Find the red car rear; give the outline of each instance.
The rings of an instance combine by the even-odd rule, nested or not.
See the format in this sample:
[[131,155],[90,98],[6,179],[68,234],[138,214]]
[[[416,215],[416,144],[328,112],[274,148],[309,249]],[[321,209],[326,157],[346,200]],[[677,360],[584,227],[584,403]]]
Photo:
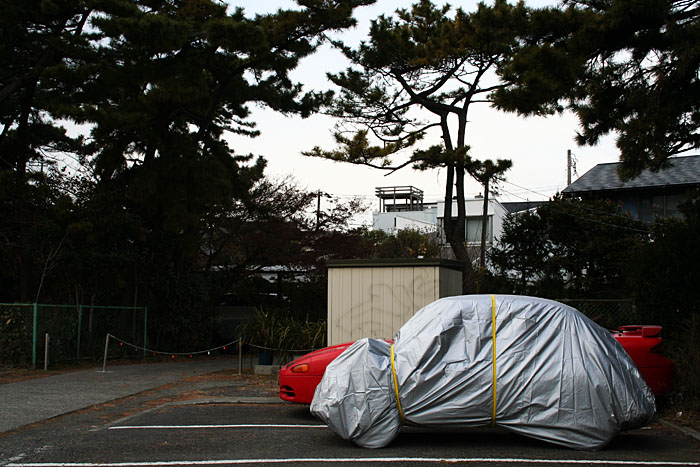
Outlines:
[[[663,340],[659,335],[662,328],[658,326],[623,326],[613,332],[613,335],[628,353],[639,369],[654,394],[661,395],[665,393],[671,388],[673,381],[673,362],[663,355]],[[306,404],[310,404],[313,398],[316,386],[319,384],[327,366],[348,347],[353,343],[349,342],[321,349],[300,357],[283,367],[279,373],[278,380],[280,387],[280,396],[282,400]]]
[[613,332],[614,336],[634,361],[648,385],[655,395],[662,395],[669,391],[673,383],[674,375],[673,362],[663,355],[663,340],[660,336],[661,326],[643,325],[639,326],[623,326]]

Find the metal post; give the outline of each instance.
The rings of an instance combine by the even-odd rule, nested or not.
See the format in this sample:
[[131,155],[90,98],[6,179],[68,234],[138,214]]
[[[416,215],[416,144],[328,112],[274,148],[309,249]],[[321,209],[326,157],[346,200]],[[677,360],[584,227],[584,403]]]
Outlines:
[[238,374],[241,375],[242,373],[242,344],[243,346],[242,340],[243,339],[239,338],[239,349],[238,368]]
[[148,309],[146,305],[144,308],[144,327],[143,348],[144,348],[143,353],[144,357],[146,356],[147,342],[147,325]]
[[78,307],[78,322],[77,343],[77,349],[76,356],[79,361],[80,359],[80,350],[81,340],[82,318],[82,305],[81,303]]
[[106,364],[107,360],[108,346],[110,334],[108,333],[106,336],[105,340],[105,344],[103,361],[103,365],[102,372],[106,372]]
[[35,301],[33,304],[33,343],[32,358],[32,362],[33,368],[36,368],[37,338],[37,329],[38,309],[38,305]]
[[49,344],[50,338],[48,333],[46,333],[45,336],[45,342],[44,363],[44,371],[47,371],[48,365],[49,348]]
[[316,223],[316,230],[318,230],[320,226],[320,217],[321,197],[321,192],[322,191],[318,190],[317,195],[317,202]]

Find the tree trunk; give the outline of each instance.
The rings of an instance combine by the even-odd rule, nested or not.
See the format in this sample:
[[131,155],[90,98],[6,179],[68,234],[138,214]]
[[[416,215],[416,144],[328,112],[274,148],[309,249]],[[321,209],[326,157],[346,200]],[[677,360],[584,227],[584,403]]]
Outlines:
[[[465,222],[466,218],[464,190],[464,170],[453,166],[448,166],[448,171],[444,215],[444,229],[446,241],[450,245],[457,260],[462,261],[464,265],[462,287],[462,293],[469,294],[475,292],[475,276],[474,271],[465,242]],[[452,218],[452,193],[453,183],[457,188],[457,214],[456,218]]]

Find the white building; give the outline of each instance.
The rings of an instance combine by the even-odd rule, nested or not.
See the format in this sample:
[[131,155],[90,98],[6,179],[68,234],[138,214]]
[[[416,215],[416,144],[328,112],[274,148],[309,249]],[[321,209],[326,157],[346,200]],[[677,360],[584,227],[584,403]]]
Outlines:
[[438,229],[437,216],[437,203],[423,203],[423,191],[411,186],[398,186],[396,187],[377,187],[375,192],[380,201],[379,210],[373,214],[373,228],[393,235],[400,230],[407,229],[414,229],[426,232],[434,232]]
[[[380,201],[378,212],[373,213],[373,228],[393,234],[400,230],[410,228],[426,232],[438,233],[440,243],[444,245],[446,241],[443,228],[445,207],[444,201],[425,203],[423,199],[423,191],[411,186],[399,186],[397,187],[382,187],[376,188],[375,192]],[[472,258],[477,258],[481,242],[482,217],[483,209],[483,198],[479,195],[465,201],[466,212],[465,239]],[[502,231],[504,220],[509,211],[497,199],[489,199],[487,214],[486,246],[488,250],[497,243]],[[457,214],[457,203],[455,199],[452,206],[452,214],[455,218]]]
[[393,235],[400,230],[407,229],[415,229],[420,231],[435,232],[437,228],[437,203],[429,203],[424,205],[424,209],[420,211],[394,212],[377,212],[373,213],[373,228],[376,230],[382,230]]
[[[481,236],[484,199],[480,196],[465,200],[466,213],[465,226],[465,241],[468,247],[478,247],[481,243]],[[487,248],[490,248],[498,242],[503,228],[503,223],[508,211],[498,200],[491,198],[488,200],[486,242]],[[445,203],[442,201],[437,203],[437,221],[441,238],[441,242],[445,243],[444,230]],[[455,199],[452,204],[452,217],[457,218],[457,203]]]

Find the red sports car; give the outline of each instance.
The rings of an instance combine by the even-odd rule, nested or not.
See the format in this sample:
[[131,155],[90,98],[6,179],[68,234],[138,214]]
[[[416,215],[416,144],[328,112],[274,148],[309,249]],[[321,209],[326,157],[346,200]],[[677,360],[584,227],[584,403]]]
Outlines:
[[[673,362],[663,355],[663,340],[659,335],[661,331],[661,326],[624,326],[613,331],[613,335],[628,353],[637,366],[652,391],[657,395],[662,395],[669,390],[673,382]],[[279,372],[278,380],[280,387],[280,396],[282,400],[306,404],[310,404],[313,398],[316,386],[319,384],[327,366],[331,362],[353,343],[351,342],[320,349],[300,357],[286,365]]]
[[673,383],[674,375],[673,361],[664,356],[663,339],[659,336],[663,327],[648,325],[631,325],[622,327],[613,331],[613,335],[628,353],[637,366],[648,385],[655,395],[662,395],[669,391]]

